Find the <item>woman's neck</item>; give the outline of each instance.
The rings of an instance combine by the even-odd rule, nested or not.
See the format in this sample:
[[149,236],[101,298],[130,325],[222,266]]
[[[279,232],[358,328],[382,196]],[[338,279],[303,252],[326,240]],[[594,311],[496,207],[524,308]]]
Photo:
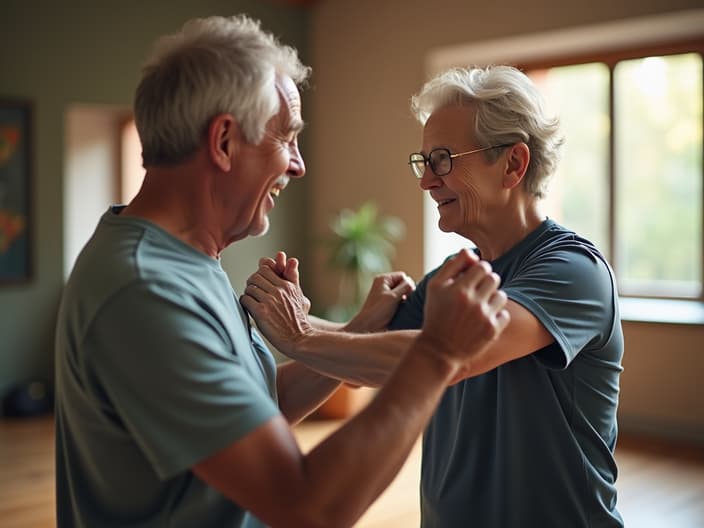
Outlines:
[[480,252],[482,259],[489,261],[495,260],[507,252],[532,232],[539,227],[546,218],[534,202],[530,207],[514,209],[509,215],[505,209],[478,226],[473,226],[469,237],[476,245]]

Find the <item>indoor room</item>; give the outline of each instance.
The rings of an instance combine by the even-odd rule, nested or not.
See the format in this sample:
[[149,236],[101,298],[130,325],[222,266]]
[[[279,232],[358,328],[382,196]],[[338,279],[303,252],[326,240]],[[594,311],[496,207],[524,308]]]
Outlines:
[[[548,216],[591,239],[610,263],[618,287],[624,346],[618,403],[618,439],[616,445],[618,505],[626,526],[686,528],[704,525],[704,282],[704,8],[695,0],[556,1],[483,3],[460,0],[167,0],[113,2],[8,0],[0,16],[0,356],[0,516],[4,527],[40,528],[55,526],[54,342],[58,308],[68,275],[101,216],[111,204],[128,203],[139,189],[144,173],[131,104],[144,58],[156,37],[176,31],[190,18],[245,13],[298,52],[313,74],[301,93],[304,128],[299,141],[307,175],[289,184],[276,201],[267,235],[240,241],[223,251],[221,261],[235,291],[241,293],[260,259],[283,251],[300,261],[300,281],[314,315],[343,321],[357,310],[375,273],[400,269],[417,282],[468,243],[467,239],[440,231],[435,204],[409,171],[409,153],[420,150],[422,128],[410,111],[411,98],[428,79],[449,68],[498,64],[515,65],[535,83],[551,111],[559,115],[566,145],[544,204]],[[361,528],[402,528],[420,525],[419,484],[422,448],[418,439],[400,473],[355,525]],[[375,395],[375,389],[342,386],[322,408],[293,428],[305,453],[362,409]],[[352,220],[384,239],[373,238],[349,264],[339,250]]]

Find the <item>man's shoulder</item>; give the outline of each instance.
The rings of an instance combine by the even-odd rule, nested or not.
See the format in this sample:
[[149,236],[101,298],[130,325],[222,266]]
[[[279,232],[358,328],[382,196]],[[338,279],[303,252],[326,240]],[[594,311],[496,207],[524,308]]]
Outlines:
[[210,289],[203,281],[214,274],[202,270],[202,261],[208,261],[204,255],[201,262],[167,238],[139,222],[116,220],[113,213],[108,212],[101,220],[93,235],[80,253],[63,291],[59,324],[68,321],[77,328],[85,328],[116,299],[121,299],[121,305],[132,303],[136,307],[149,304],[148,299],[163,298],[174,302],[160,304],[162,311],[169,305],[189,304],[189,300],[199,296],[205,296]]

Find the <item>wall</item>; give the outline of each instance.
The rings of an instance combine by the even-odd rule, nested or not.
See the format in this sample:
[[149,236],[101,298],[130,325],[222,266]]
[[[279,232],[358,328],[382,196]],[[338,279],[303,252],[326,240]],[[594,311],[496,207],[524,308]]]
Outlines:
[[626,321],[624,325],[624,336],[626,351],[624,356],[619,413],[621,430],[652,434],[704,445],[704,392],[701,379],[704,368],[704,325],[651,324]]
[[[263,26],[301,51],[305,59],[306,13],[302,9],[253,0],[170,0],[103,2],[78,1],[50,2],[35,0],[4,0],[0,16],[0,97],[30,98],[34,106],[34,154],[35,170],[32,196],[34,213],[32,229],[35,273],[31,283],[0,287],[0,395],[15,382],[38,377],[51,378],[55,316],[63,282],[63,224],[66,211],[62,199],[64,183],[65,119],[67,110],[73,103],[130,106],[142,62],[154,39],[162,34],[176,31],[189,18],[214,14],[229,15],[245,12],[263,21]],[[282,196],[273,218],[274,229],[269,237],[248,241],[236,250],[229,250],[222,260],[237,287],[255,266],[258,257],[282,247],[293,253],[305,253],[305,230],[293,230],[298,220],[305,222],[305,180],[290,187]]]
[[[399,244],[396,265],[418,279],[422,272],[422,196],[406,165],[407,154],[420,143],[420,127],[410,118],[409,99],[426,79],[425,61],[430,52],[438,48],[702,7],[699,0],[596,0],[589,2],[546,0],[531,3],[515,0],[498,2],[375,0],[326,0],[313,9],[309,43],[314,74],[312,105],[306,117],[312,121],[308,166],[312,225],[316,235],[323,234],[329,218],[342,207],[356,206],[368,197],[375,197],[383,213],[398,215],[407,223],[407,237]],[[704,399],[693,373],[704,372],[704,328],[625,323],[627,346],[621,408],[624,422],[668,434],[676,425],[685,436],[704,439]],[[330,284],[332,275],[325,268],[322,251],[318,247],[310,261],[302,264],[311,268],[315,279],[307,288],[316,308],[334,302],[335,290]]]

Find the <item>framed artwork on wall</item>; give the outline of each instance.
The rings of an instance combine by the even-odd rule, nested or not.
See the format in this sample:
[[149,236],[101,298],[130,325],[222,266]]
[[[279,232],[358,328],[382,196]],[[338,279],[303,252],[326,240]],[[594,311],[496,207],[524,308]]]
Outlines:
[[28,281],[32,275],[31,245],[31,194],[32,172],[32,105],[26,100],[0,99],[0,285],[10,283]]

